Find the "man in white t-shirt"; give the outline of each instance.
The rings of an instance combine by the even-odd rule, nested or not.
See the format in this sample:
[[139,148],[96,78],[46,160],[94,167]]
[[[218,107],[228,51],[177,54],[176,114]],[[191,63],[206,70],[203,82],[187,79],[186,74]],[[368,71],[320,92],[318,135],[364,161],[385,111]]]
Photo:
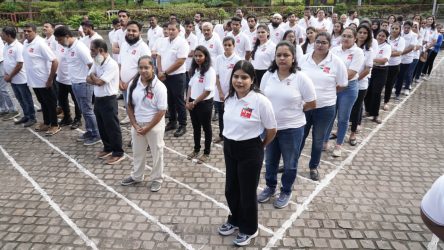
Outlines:
[[[85,34],[84,34],[82,26],[80,25],[78,29],[78,34],[79,38],[81,38],[85,36]],[[82,22],[90,20],[89,19],[89,18],[87,15],[83,16],[82,21]]]
[[45,40],[47,43],[47,44],[53,51],[54,53],[56,50],[56,45],[57,43],[53,34],[54,32],[54,26],[52,23],[46,22],[43,25],[43,33],[45,36]]
[[273,43],[278,44],[282,39],[285,32],[281,25],[282,23],[282,15],[278,14],[280,13],[275,13],[272,17],[271,23],[268,25],[270,32],[270,39]]
[[197,46],[198,40],[197,41],[197,36],[191,31],[193,31],[195,26],[193,24],[190,20],[185,20],[184,25],[186,30],[185,37],[185,38],[188,43],[190,50],[190,51],[186,60],[186,78],[187,86],[188,88],[188,83],[190,79],[189,72],[192,62],[194,54],[194,51]]
[[[157,57],[158,75],[159,80],[163,81],[167,88],[168,96],[169,121],[164,131],[170,131],[177,128],[174,134],[175,137],[183,136],[186,132],[186,122],[187,122],[185,106],[184,94],[186,86],[186,74],[185,76],[186,68],[185,61],[189,54],[189,46],[185,39],[179,36],[180,25],[176,22],[168,23],[169,38],[161,48]],[[177,122],[179,123],[179,127],[177,127]]]
[[[94,111],[96,118],[98,127],[103,144],[103,150],[96,154],[97,157],[103,159],[107,159],[106,163],[109,165],[115,165],[122,161],[125,157],[122,145],[122,137],[118,117],[118,106],[117,99],[119,80],[118,66],[108,53],[108,50],[106,42],[102,40],[96,40],[91,43],[90,51],[93,58],[100,58],[100,60],[96,59],[94,64],[91,68],[86,79],[87,83],[94,86],[94,94],[95,98]],[[141,42],[148,47],[142,40]]]
[[[125,103],[125,107],[127,107],[127,89],[130,84],[133,80],[137,74],[137,67],[139,58],[146,55],[151,57],[151,53],[149,48],[147,44],[142,41],[141,35],[142,25],[135,21],[129,21],[127,25],[126,32],[125,41],[121,45],[120,53],[118,59],[118,63],[120,67],[120,73],[119,88],[123,95]],[[128,124],[130,121],[127,115],[121,122],[121,124]]]
[[249,28],[245,33],[249,38],[253,49],[254,46],[257,38],[257,25],[258,27],[257,21],[257,17],[253,15],[249,15],[247,18],[248,26]]
[[126,32],[126,28],[127,24],[130,19],[130,16],[128,11],[124,10],[119,10],[118,13],[119,20],[121,28],[120,29],[116,31],[116,43],[115,41],[112,45],[112,53],[115,54],[119,54],[120,50],[121,43],[125,40],[124,39]]
[[179,31],[179,36],[183,37],[184,39],[185,35],[185,28],[181,25],[179,20],[178,19],[176,14],[175,13],[171,13],[173,14],[170,14],[169,18],[169,22],[172,23],[178,23],[180,28]]
[[442,241],[444,241],[444,175],[436,180],[431,187],[424,196],[421,203],[421,216],[423,221],[433,234],[434,234]]
[[56,110],[57,100],[53,86],[53,80],[55,76],[58,64],[56,57],[43,38],[37,35],[37,27],[33,24],[26,24],[23,29],[25,39],[23,52],[24,64],[26,69],[27,80],[30,87],[32,87],[42,108],[43,117],[44,121],[35,127],[35,131],[46,132],[46,135],[50,136],[54,135],[60,131],[60,128],[58,124]]
[[[116,32],[120,29],[120,23],[118,19],[116,18],[112,20],[112,25],[113,29],[108,33],[108,37],[111,45],[117,42],[117,36]],[[118,58],[118,54],[112,54],[114,60],[117,60]]]
[[348,12],[348,16],[347,19],[345,23],[345,27],[348,27],[351,23],[355,23],[357,27],[358,25],[359,27],[360,22],[358,18],[357,19],[358,15],[357,11],[353,10],[351,10]]
[[287,21],[288,21],[283,27],[285,31],[290,30],[291,30],[295,33],[297,45],[303,43],[304,36],[301,28],[297,23],[297,18],[295,14],[293,13],[289,13],[287,16]]
[[148,18],[149,23],[149,27],[147,33],[148,46],[152,52],[152,50],[158,38],[162,38],[163,36],[163,31],[162,27],[159,26],[158,23],[157,17],[154,15],[150,15]]
[[[244,14],[242,10],[242,9],[238,8],[237,10],[236,8],[236,13],[235,13],[237,17],[239,17],[241,20],[241,26],[242,26],[241,30],[244,31],[248,31],[248,24],[247,20],[244,19],[243,16],[244,18]],[[220,37],[220,39],[223,39],[223,37]]]
[[311,23],[314,18],[311,14],[311,10],[310,7],[306,7],[304,10],[304,17],[299,20],[298,24],[301,28],[305,39],[306,33],[306,29],[312,25]]
[[90,44],[93,40],[98,39],[103,39],[101,35],[94,31],[94,26],[92,22],[88,21],[84,22],[82,22],[81,26],[83,27],[83,31],[85,35],[81,40],[87,47],[88,49],[90,48]]
[[194,33],[198,38],[201,34],[201,31],[200,26],[202,22],[203,17],[204,19],[204,14],[201,12],[197,12],[194,16]]
[[213,26],[212,24],[208,22],[204,22],[202,25],[202,31],[203,35],[198,42],[198,45],[201,45],[207,48],[210,54],[212,63],[213,61],[214,63],[218,55],[220,55],[224,52],[221,40],[219,39],[218,35],[213,32]]
[[325,17],[325,11],[321,9],[317,11],[317,18],[314,18],[312,21],[312,25],[318,32],[326,32],[330,34],[332,33],[333,28],[331,22],[327,19]]
[[241,58],[248,61],[249,60],[251,56],[252,46],[248,37],[241,30],[241,19],[238,17],[232,17],[231,22],[232,32],[228,33],[227,36],[232,36],[235,40],[235,50],[237,55]]

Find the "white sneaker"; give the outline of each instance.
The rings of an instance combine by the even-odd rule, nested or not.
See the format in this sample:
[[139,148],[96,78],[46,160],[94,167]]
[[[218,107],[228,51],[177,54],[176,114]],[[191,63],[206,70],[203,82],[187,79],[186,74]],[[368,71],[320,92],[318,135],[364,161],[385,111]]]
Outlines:
[[339,147],[335,146],[334,150],[333,150],[331,155],[334,157],[341,157],[342,153],[341,147]]
[[120,122],[121,125],[125,125],[131,122],[130,121],[130,120],[128,116],[127,116],[122,120]]
[[404,95],[409,96],[410,92],[410,90],[409,89],[405,89],[404,91]]
[[428,81],[430,78],[430,76],[424,76],[423,80],[424,79],[426,81]]

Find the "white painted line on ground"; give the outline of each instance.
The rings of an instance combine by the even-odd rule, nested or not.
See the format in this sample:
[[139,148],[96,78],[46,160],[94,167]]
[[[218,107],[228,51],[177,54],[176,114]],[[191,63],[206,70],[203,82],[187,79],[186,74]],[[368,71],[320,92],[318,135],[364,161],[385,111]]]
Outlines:
[[428,245],[427,246],[427,250],[435,250],[437,249],[438,241],[439,243],[439,239],[434,233],[432,237],[432,238]]
[[[328,165],[330,165],[334,167],[337,167],[337,165],[328,161],[320,159],[322,160],[319,161]],[[301,153],[301,156],[303,156],[310,159],[312,157],[303,153]]]
[[[377,125],[375,129],[369,133],[369,134],[347,158],[338,166],[331,172],[324,177],[316,187],[314,191],[310,195],[296,211],[292,214],[288,220],[284,222],[282,226],[276,232],[271,238],[264,249],[269,249],[275,246],[276,243],[284,237],[286,232],[303,212],[308,209],[308,206],[319,193],[328,186],[331,182],[336,176],[345,166],[345,165],[350,164],[359,151],[370,141],[377,132],[385,126],[387,122],[403,105],[416,91],[420,87],[421,83],[416,86],[416,88],[412,90],[411,94],[399,103],[383,120],[381,124]],[[442,57],[437,66],[442,62],[443,58]]]
[[10,156],[8,152],[0,145],[0,149],[5,157],[6,157],[15,169],[26,179],[32,184],[35,190],[39,192],[42,197],[46,200],[53,210],[59,214],[62,218],[74,231],[86,244],[89,248],[90,247],[95,250],[98,249],[94,242],[87,237],[82,231],[68,216],[51,198],[47,193],[28,173],[25,169],[18,164],[12,156]]
[[116,191],[105,183],[99,178],[84,167],[74,159],[59,148],[32,130],[28,128],[28,130],[53,149],[62,155],[75,165],[77,168],[94,180],[99,184],[104,187],[109,191],[124,201],[130,206],[141,214],[149,220],[161,228],[161,230],[168,234],[182,245],[187,249],[194,249],[191,245],[187,243],[183,240],[169,228],[163,224],[156,218],[148,213],[123,195]]

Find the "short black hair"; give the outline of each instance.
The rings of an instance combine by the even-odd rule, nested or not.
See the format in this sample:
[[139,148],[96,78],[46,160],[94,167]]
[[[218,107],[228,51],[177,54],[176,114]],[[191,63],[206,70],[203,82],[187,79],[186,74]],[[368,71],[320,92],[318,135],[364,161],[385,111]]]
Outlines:
[[61,27],[57,27],[54,32],[54,36],[57,37],[64,37],[68,36],[69,37],[73,37],[73,35],[70,29],[66,26],[59,26]]
[[90,27],[92,29],[94,29],[94,24],[90,21],[82,21],[81,24],[81,26]]
[[108,48],[106,42],[102,39],[96,39],[91,42],[91,46],[94,46],[94,48],[99,49],[103,49],[104,52],[108,52]]
[[233,16],[231,19],[232,23],[233,21],[236,22],[240,22],[241,23],[242,22],[241,18],[237,17],[238,16]]
[[185,19],[184,21],[184,25],[187,26],[191,24],[193,24],[193,22],[189,19]]
[[169,22],[166,22],[162,24],[162,28],[168,28]]
[[155,18],[157,21],[157,16],[153,14],[150,14],[148,17],[148,19],[153,18]]
[[129,18],[130,16],[130,15],[128,11],[126,10],[119,10],[118,13],[119,16],[121,13],[125,13]]
[[114,18],[112,21],[112,25],[116,25],[119,24],[119,19],[118,18]]
[[17,32],[15,28],[10,26],[7,26],[2,29],[2,30],[5,35],[9,36],[14,39],[16,38]]
[[32,30],[32,31],[36,32],[37,30],[37,28],[35,24],[31,23],[27,23],[22,27],[27,28],[31,28]]
[[257,17],[254,15],[248,15],[246,19],[248,22],[248,19],[252,18],[256,21],[254,22],[257,22]]
[[53,29],[55,27],[54,23],[47,21],[46,21],[42,24],[50,24]]
[[130,20],[129,22],[128,20],[127,27],[130,25],[136,25],[139,29],[139,31],[142,31],[142,24],[139,23],[139,22],[132,20]]
[[202,19],[204,16],[205,15],[201,12],[196,12],[196,14],[199,14]]

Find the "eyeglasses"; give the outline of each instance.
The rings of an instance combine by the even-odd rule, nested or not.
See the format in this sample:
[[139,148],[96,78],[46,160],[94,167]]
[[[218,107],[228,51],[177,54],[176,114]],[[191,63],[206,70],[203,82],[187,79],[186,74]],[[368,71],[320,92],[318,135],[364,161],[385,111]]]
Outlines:
[[315,43],[317,45],[327,45],[330,43],[328,41],[324,41],[316,40]]

